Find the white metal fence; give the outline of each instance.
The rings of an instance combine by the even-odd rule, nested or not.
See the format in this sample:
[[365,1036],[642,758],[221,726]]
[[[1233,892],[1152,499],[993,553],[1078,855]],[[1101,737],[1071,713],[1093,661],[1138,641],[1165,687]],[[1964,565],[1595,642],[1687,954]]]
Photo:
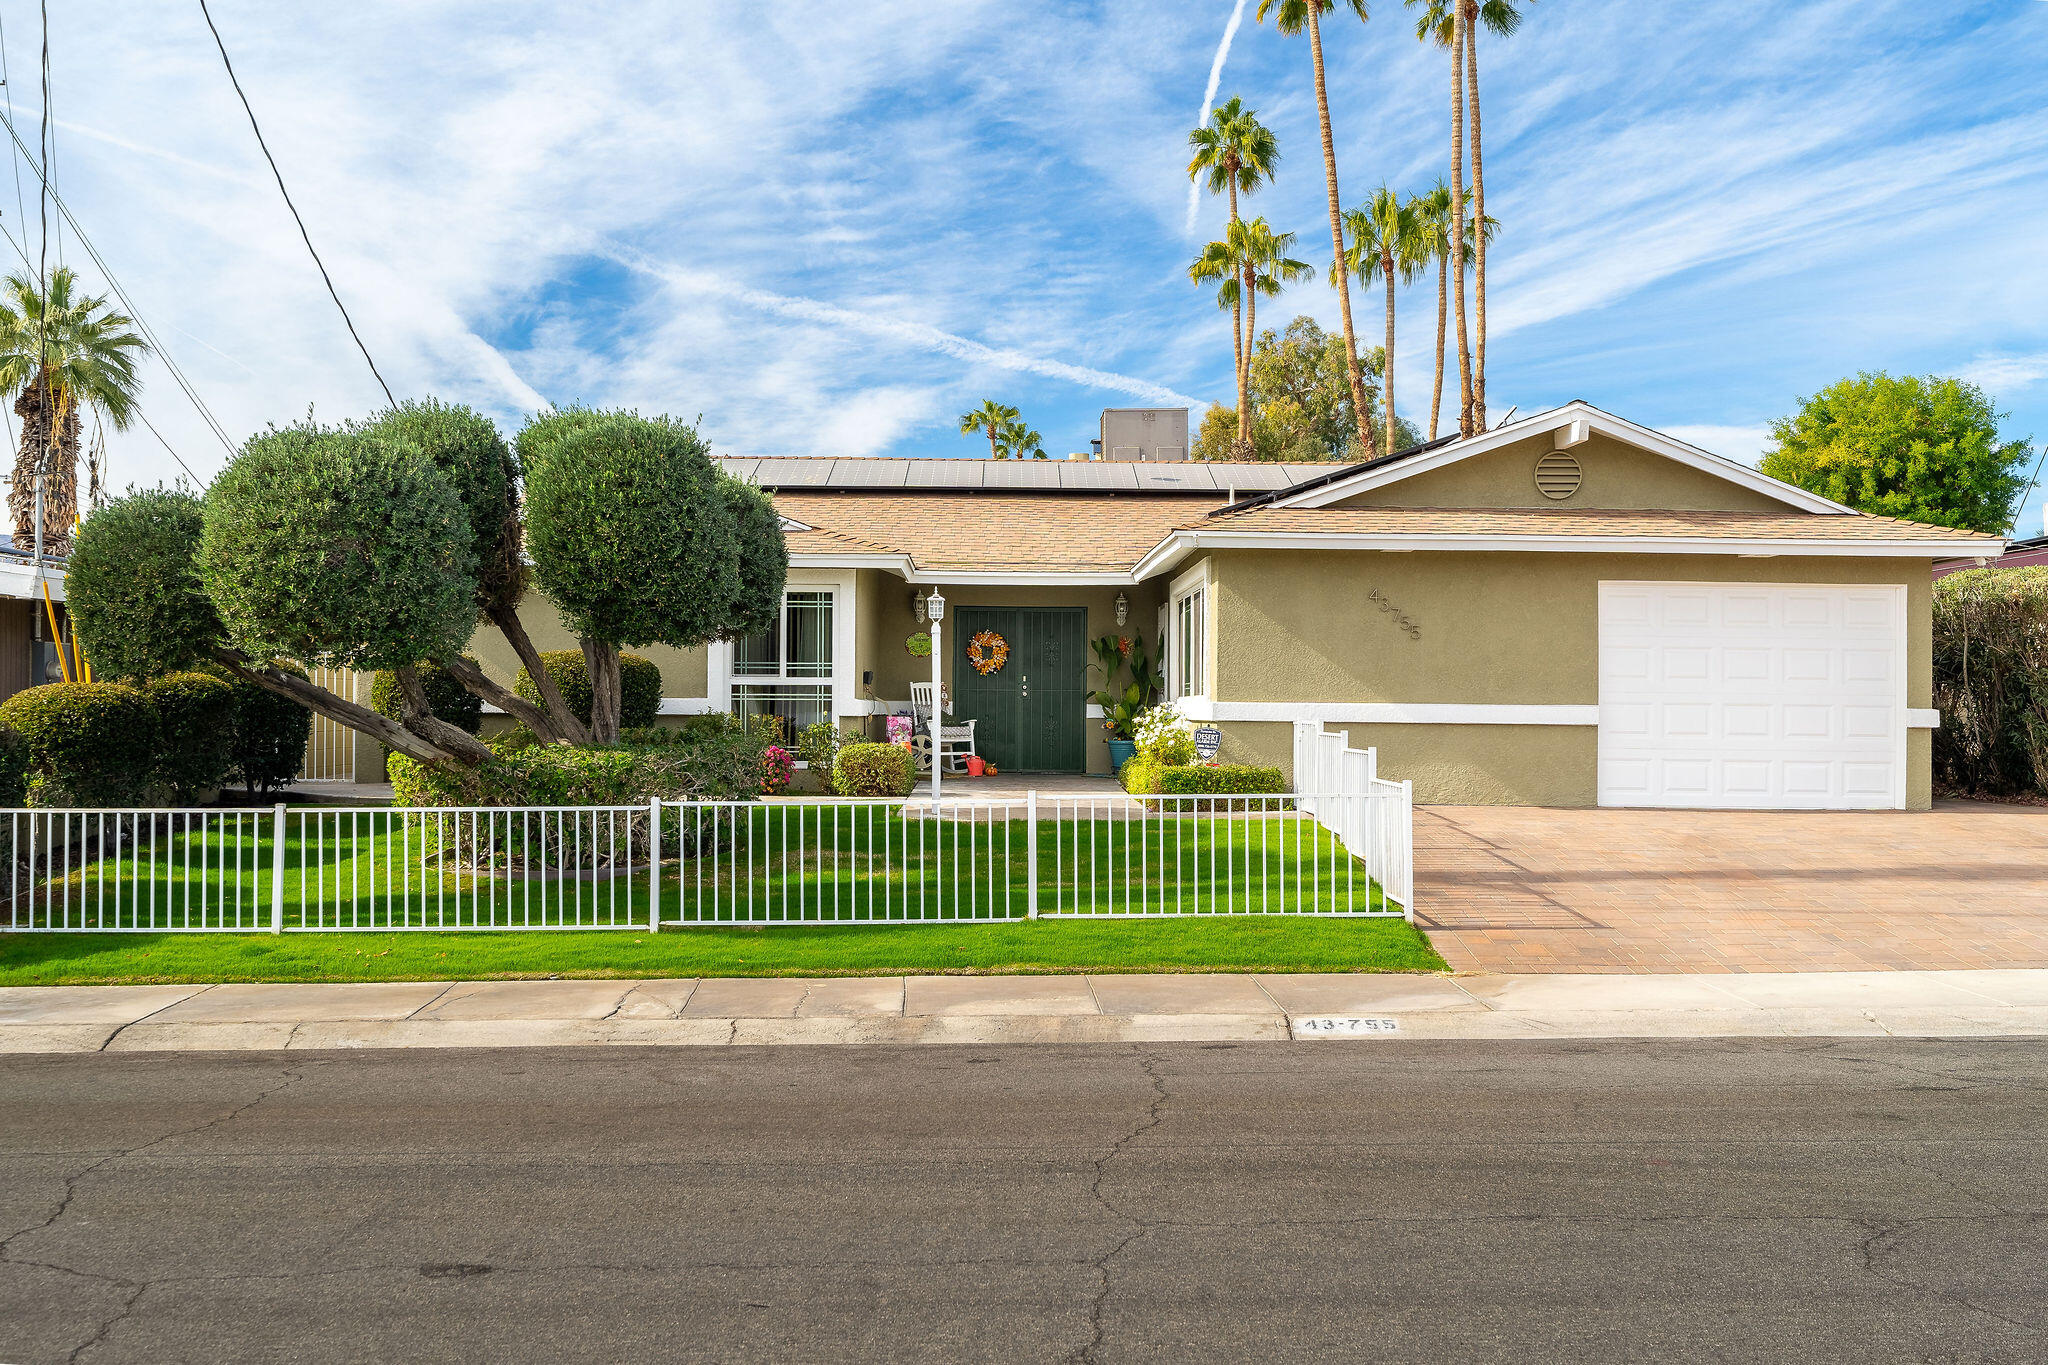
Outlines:
[[1296,721],[1294,727],[1294,768],[1296,789],[1307,793],[1336,793],[1335,800],[1316,795],[1302,798],[1300,807],[1376,868],[1389,895],[1413,913],[1413,794],[1411,781],[1392,782],[1377,776],[1377,750],[1349,748],[1345,734],[1331,731],[1319,722]]
[[1277,916],[1412,917],[1411,813],[1406,785],[1378,781],[1343,750],[1328,781],[1305,793],[1142,797],[1028,794],[1016,799],[877,800],[813,799],[544,808],[349,808],[9,811],[4,820],[10,871],[0,930],[68,932],[469,930],[1002,922],[1019,920]]

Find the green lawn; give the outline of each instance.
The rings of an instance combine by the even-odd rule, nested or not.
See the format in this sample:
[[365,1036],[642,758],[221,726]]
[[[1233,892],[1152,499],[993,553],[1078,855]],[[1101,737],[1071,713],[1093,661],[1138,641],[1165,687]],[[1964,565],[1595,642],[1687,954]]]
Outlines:
[[[587,810],[553,816],[295,812],[288,818],[283,863],[283,922],[286,929],[636,928],[649,920],[646,819],[633,813]],[[894,807],[766,804],[671,816],[662,834],[661,920],[687,924],[998,923],[1025,918],[1030,908],[1029,828],[1024,820],[904,819]],[[1312,820],[1282,812],[1217,819],[1045,820],[1038,822],[1037,909],[1042,917],[1399,914],[1360,861]],[[273,863],[269,817],[254,814],[194,828],[164,816],[141,848],[97,858],[62,842],[50,875],[12,883],[10,924],[21,927],[268,930],[272,922]]]
[[332,934],[0,934],[0,986],[216,981],[353,981],[538,977],[653,977],[1067,972],[1220,971],[1340,972],[1441,971],[1447,968],[1419,931],[1399,919],[1267,918],[1003,922],[993,924],[682,929],[654,934],[607,931]]

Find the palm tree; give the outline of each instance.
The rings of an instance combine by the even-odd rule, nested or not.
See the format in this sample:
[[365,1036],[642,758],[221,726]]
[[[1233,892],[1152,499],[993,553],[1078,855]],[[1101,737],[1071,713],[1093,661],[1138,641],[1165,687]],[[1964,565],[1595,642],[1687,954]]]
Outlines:
[[991,458],[1001,458],[1000,438],[1006,425],[1019,421],[1020,415],[1018,408],[997,403],[993,400],[985,400],[980,407],[961,416],[958,429],[962,434],[985,433],[990,443]]
[[1382,454],[1393,454],[1396,429],[1394,383],[1395,343],[1395,283],[1409,283],[1425,268],[1430,255],[1429,244],[1412,201],[1403,202],[1395,192],[1383,185],[1373,194],[1366,207],[1349,211],[1344,217],[1351,241],[1347,264],[1365,285],[1377,278],[1385,282],[1385,330],[1382,361]]
[[1043,436],[1020,419],[1011,419],[1001,425],[999,443],[999,458],[1036,459],[1048,458],[1043,446]]
[[1247,459],[1251,436],[1250,403],[1250,364],[1256,338],[1256,306],[1258,297],[1275,297],[1289,284],[1313,278],[1314,267],[1286,255],[1294,246],[1296,233],[1275,233],[1262,217],[1243,223],[1241,233],[1242,277],[1246,311],[1244,382],[1240,390],[1240,439]]
[[[1239,222],[1239,194],[1251,194],[1270,181],[1277,167],[1278,154],[1275,136],[1258,122],[1255,111],[1245,109],[1240,98],[1233,97],[1213,110],[1209,125],[1190,131],[1189,144],[1194,153],[1187,169],[1191,180],[1206,176],[1209,192],[1229,194],[1229,220],[1226,233]],[[1249,344],[1237,312],[1233,309],[1233,337],[1240,441],[1248,439],[1248,421],[1245,411]]]
[[1248,350],[1241,326],[1245,299],[1244,277],[1246,264],[1243,254],[1245,239],[1241,220],[1234,220],[1227,228],[1224,238],[1206,244],[1188,268],[1189,279],[1196,284],[1218,283],[1217,306],[1231,314],[1236,357],[1235,382],[1237,409],[1237,445],[1248,441],[1248,424],[1246,419]]
[[[1464,174],[1464,84],[1462,78],[1465,5],[1448,0],[1404,0],[1411,8],[1420,6],[1423,12],[1416,25],[1417,38],[1451,51],[1451,123],[1452,155],[1449,221],[1465,221]],[[1449,260],[1448,264],[1455,315],[1460,392],[1460,435],[1471,435],[1473,379],[1465,297],[1464,243],[1462,234],[1449,237]]]
[[42,494],[42,543],[46,550],[65,551],[76,515],[81,406],[92,409],[117,431],[126,430],[134,417],[140,384],[134,366],[150,350],[129,317],[109,307],[105,296],[79,295],[76,271],[61,266],[50,274],[45,292],[25,273],[11,273],[0,287],[0,395],[17,395],[14,407],[23,424],[8,501],[16,547],[26,548],[36,541],[38,493]]
[[[1336,10],[1339,0],[1260,0],[1255,17],[1261,24],[1271,12],[1279,32],[1290,36],[1307,30],[1312,58],[1313,78],[1326,172],[1326,186],[1333,247],[1332,279],[1338,293],[1349,383],[1362,448],[1371,449],[1364,384],[1358,357],[1350,303],[1340,211],[1339,194],[1319,23],[1321,14]],[[1364,23],[1368,16],[1366,0],[1342,0]]]
[[[1451,188],[1440,178],[1428,193],[1410,198],[1427,251],[1425,263],[1436,265],[1438,287],[1434,382],[1427,440],[1437,439],[1447,344],[1448,267],[1453,255],[1449,230],[1451,219]],[[1472,220],[1468,216],[1458,254],[1469,275],[1476,248]],[[1485,222],[1485,240],[1490,243],[1498,234],[1500,224],[1489,217]]]

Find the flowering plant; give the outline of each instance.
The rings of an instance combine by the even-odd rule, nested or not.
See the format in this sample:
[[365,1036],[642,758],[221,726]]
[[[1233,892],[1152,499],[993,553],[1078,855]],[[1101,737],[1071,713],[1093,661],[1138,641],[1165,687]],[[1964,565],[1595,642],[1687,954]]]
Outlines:
[[791,783],[794,767],[794,756],[782,746],[771,745],[762,752],[760,766],[760,792],[765,795],[777,795],[786,791]]
[[1196,755],[1193,736],[1189,724],[1175,710],[1170,702],[1147,709],[1138,715],[1133,725],[1132,733],[1140,755],[1151,759],[1163,766],[1182,766],[1192,763]]

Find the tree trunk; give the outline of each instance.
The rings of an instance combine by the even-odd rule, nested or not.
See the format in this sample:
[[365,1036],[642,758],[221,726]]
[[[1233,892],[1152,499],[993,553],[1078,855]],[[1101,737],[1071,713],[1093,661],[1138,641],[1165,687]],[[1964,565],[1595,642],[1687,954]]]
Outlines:
[[1465,40],[1474,201],[1475,307],[1475,355],[1472,403],[1474,431],[1484,431],[1487,425],[1486,382],[1487,332],[1486,225],[1483,183],[1483,158],[1481,146],[1481,120],[1476,52],[1477,25],[1467,25]]
[[1250,407],[1252,399],[1249,375],[1249,366],[1253,353],[1256,334],[1256,290],[1250,287],[1251,272],[1247,270],[1247,287],[1244,291],[1246,308],[1245,350],[1241,368],[1240,397],[1241,426],[1239,447],[1235,457],[1248,461],[1253,459],[1253,422]]
[[621,676],[618,646],[585,637],[580,640],[592,689],[591,740],[599,744],[614,744],[619,739],[621,704]]
[[[472,759],[443,748],[403,725],[366,707],[344,699],[302,677],[268,665],[260,665],[234,650],[215,648],[213,659],[239,678],[292,701],[349,728],[367,734],[390,749],[437,768],[456,769],[474,766]],[[488,757],[489,750],[465,734],[466,738]]]
[[1340,316],[1346,348],[1347,373],[1354,406],[1354,416],[1361,450],[1368,458],[1373,445],[1351,310],[1348,271],[1345,260],[1337,175],[1316,4],[1309,4],[1307,11],[1315,91],[1326,171],[1326,185],[1333,244],[1333,271],[1340,304]]
[[[1000,459],[1001,455],[998,446],[997,438],[998,434],[996,425],[991,421],[987,429],[989,439],[991,447],[991,459]],[[587,641],[585,647],[587,655],[588,647]],[[595,711],[593,711],[593,722],[595,719]]]
[[[542,708],[547,714],[551,734],[530,722],[526,722],[544,742],[563,740],[573,744],[588,743],[588,730],[571,710],[552,676],[545,669],[540,654],[518,615],[516,605],[494,605],[487,614],[511,645],[534,683]],[[510,714],[512,709],[494,701]]]
[[1460,394],[1460,435],[1473,435],[1471,420],[1473,379],[1467,329],[1464,260],[1464,120],[1462,68],[1465,30],[1463,0],[1453,4],[1452,89],[1452,216],[1450,245],[1453,310],[1455,315]]
[[[17,552],[31,552],[35,543],[36,495],[39,482],[43,492],[44,553],[60,555],[67,553],[77,509],[76,469],[80,434],[77,405],[61,386],[51,386],[47,376],[40,376],[25,387],[13,406],[22,423],[21,439],[7,500]],[[56,418],[53,444],[52,416]]]
[[1394,262],[1391,253],[1384,251],[1380,254],[1382,271],[1385,282],[1385,330],[1382,373],[1382,385],[1384,454],[1390,457],[1394,450],[1396,437],[1394,383],[1395,339],[1395,291]]
[[409,665],[394,669],[394,678],[399,691],[406,728],[466,762],[476,764],[491,761],[495,756],[481,740],[462,729],[433,715],[430,701],[419,678],[416,666]]
[[458,654],[432,660],[467,690],[485,702],[496,707],[530,730],[545,744],[568,740],[555,727],[550,716],[540,707],[502,686],[469,661]]
[[[1247,365],[1248,343],[1242,324],[1242,308],[1246,286],[1240,277],[1240,295],[1232,310],[1236,400],[1238,422],[1237,443],[1240,447],[1249,441],[1249,416],[1247,412]],[[1230,222],[1225,235],[1225,242],[1231,241],[1231,233],[1238,221],[1238,187],[1236,174],[1233,170],[1229,183]]]
[[1447,260],[1441,245],[1438,253],[1439,287],[1435,348],[1435,370],[1428,433],[1428,440],[1433,441],[1437,439],[1445,363],[1447,316]]

